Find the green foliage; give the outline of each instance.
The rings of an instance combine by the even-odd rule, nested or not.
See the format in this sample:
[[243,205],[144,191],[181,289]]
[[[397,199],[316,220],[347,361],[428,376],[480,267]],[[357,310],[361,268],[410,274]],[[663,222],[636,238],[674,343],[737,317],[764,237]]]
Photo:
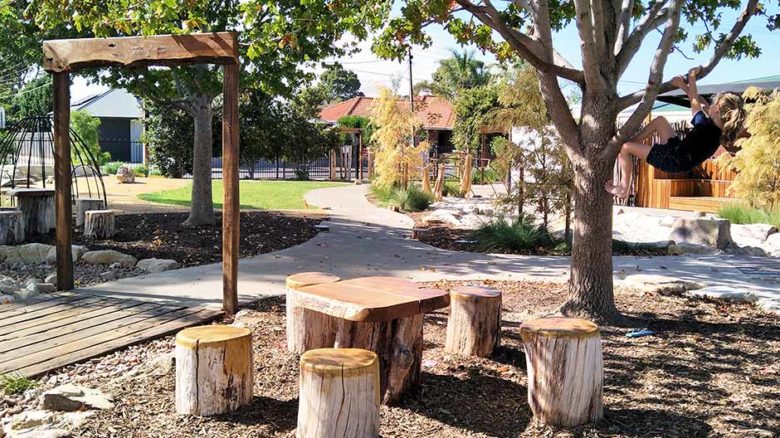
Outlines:
[[407,189],[397,188],[393,191],[393,198],[394,202],[401,210],[409,212],[417,212],[426,210],[434,200],[431,194],[423,192],[421,188],[415,184],[411,184]]
[[[763,96],[748,108],[747,128],[752,136],[739,142],[740,149],[733,158],[724,153],[719,159],[725,161],[728,166],[737,171],[737,175],[729,189],[735,196],[748,202],[751,206],[768,211],[780,209],[780,135],[780,91],[776,91],[770,96]],[[746,90],[746,94],[758,94],[753,90]]]
[[105,175],[115,175],[119,168],[127,166],[127,164],[123,162],[108,162],[102,165],[101,169],[101,173]]
[[361,83],[356,74],[352,71],[344,69],[341,64],[329,64],[320,76],[320,85],[325,90],[326,96],[326,103],[331,103],[343,101],[358,96],[363,96],[360,91]]
[[350,115],[339,118],[336,126],[350,128],[360,128],[362,137],[363,145],[367,147],[370,143],[375,130],[374,126],[369,118],[359,116]]
[[461,52],[452,49],[452,57],[439,61],[439,66],[433,74],[431,81],[423,81],[415,84],[415,90],[420,91],[426,91],[446,99],[452,102],[456,101],[462,90],[483,86],[489,83],[491,76],[484,62],[475,58],[473,51],[465,50]]
[[20,395],[28,390],[38,386],[38,382],[27,378],[18,373],[14,373],[12,374],[6,374],[0,375],[0,390],[6,395]]
[[134,174],[138,177],[148,177],[150,173],[149,169],[144,165],[140,165],[132,168]]
[[458,197],[462,197],[461,190],[460,182],[456,180],[449,179],[445,181],[442,190],[444,196]]
[[192,117],[187,114],[182,110],[170,104],[161,104],[147,100],[144,105],[147,114],[146,119],[146,140],[148,147],[148,162],[158,168],[163,176],[174,178],[180,178],[192,172],[194,125]]
[[500,218],[493,222],[486,223],[473,232],[472,238],[478,241],[477,246],[480,251],[487,252],[510,253],[524,253],[537,250],[541,247],[550,245],[551,240],[546,230],[534,224],[532,218],[522,215],[518,220],[510,221],[505,218]]
[[53,96],[52,81],[50,75],[46,74],[30,81],[23,86],[18,94],[14,95],[9,113],[9,117],[18,118],[16,119],[34,116],[43,116],[51,112],[53,108]]
[[[98,128],[100,125],[100,119],[91,116],[88,112],[81,110],[71,111],[70,120],[70,127],[83,142],[87,147],[90,155],[96,160],[98,165],[102,165],[111,159],[110,153],[101,151],[99,143],[99,137]],[[74,163],[82,163],[88,159],[88,157],[79,155],[75,148],[71,148],[71,156]]]
[[472,184],[491,184],[501,180],[498,174],[493,168],[489,167],[483,168],[474,168],[472,172]]
[[769,224],[780,228],[780,208],[776,209],[772,211],[755,208],[746,205],[738,204],[730,204],[722,207],[718,210],[718,215],[725,219],[729,220],[734,224]]
[[460,95],[457,100],[454,109],[456,120],[454,125],[452,141],[457,150],[473,152],[479,149],[480,145],[482,129],[485,124],[485,117],[498,103],[498,97],[496,87],[488,85],[474,88],[461,90]]

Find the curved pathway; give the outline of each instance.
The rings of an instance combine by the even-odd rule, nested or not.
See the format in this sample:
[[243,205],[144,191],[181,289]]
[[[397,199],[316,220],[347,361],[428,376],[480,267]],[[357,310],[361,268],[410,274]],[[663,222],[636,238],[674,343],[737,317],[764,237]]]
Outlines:
[[[242,301],[283,293],[286,275],[306,271],[328,271],[344,278],[373,275],[402,277],[420,281],[447,279],[460,280],[528,280],[567,281],[570,258],[558,256],[489,255],[441,250],[409,238],[414,222],[405,215],[375,207],[366,200],[367,185],[341,187],[313,190],[306,195],[306,203],[330,210],[330,218],[325,223],[331,229],[300,245],[276,252],[240,259],[239,266],[239,294]],[[780,298],[777,287],[756,276],[752,278],[734,266],[750,263],[751,259],[714,256],[689,257],[614,257],[616,282],[637,285],[652,276],[654,282],[667,280],[693,282],[716,292],[723,289],[749,291],[758,299]],[[112,296],[174,302],[181,304],[221,304],[222,290],[221,264],[212,264],[123,279],[83,289],[88,292]]]

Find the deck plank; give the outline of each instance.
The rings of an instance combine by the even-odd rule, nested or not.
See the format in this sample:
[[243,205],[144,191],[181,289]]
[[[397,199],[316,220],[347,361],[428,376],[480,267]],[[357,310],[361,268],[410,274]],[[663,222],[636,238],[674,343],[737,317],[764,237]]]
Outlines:
[[183,308],[183,309],[138,321],[115,330],[106,331],[102,333],[42,351],[38,353],[0,364],[0,373],[18,372],[26,376],[33,376],[42,373],[45,369],[52,370],[73,363],[110,352],[122,347],[170,333],[179,329],[207,321],[220,316],[221,312],[200,308]]
[[0,339],[7,336],[16,334],[21,331],[43,324],[50,323],[76,315],[82,314],[93,310],[98,306],[102,307],[114,304],[113,302],[118,300],[102,297],[95,297],[77,301],[73,307],[69,307],[60,311],[37,318],[30,319],[7,325],[0,327]]
[[36,318],[70,308],[79,306],[78,302],[89,299],[94,299],[95,297],[91,295],[81,295],[51,300],[34,304],[5,313],[0,321],[0,327],[1,327]]

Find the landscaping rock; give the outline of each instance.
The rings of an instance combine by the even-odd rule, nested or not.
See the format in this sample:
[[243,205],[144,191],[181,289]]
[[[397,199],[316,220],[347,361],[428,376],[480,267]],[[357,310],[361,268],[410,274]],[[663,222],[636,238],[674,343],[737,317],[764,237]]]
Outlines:
[[37,285],[39,293],[53,293],[57,291],[57,288],[55,284],[49,283],[43,282],[45,283],[38,283]]
[[691,243],[682,242],[680,243],[673,244],[668,247],[668,251],[670,255],[674,255],[678,256],[688,254],[714,254],[717,250],[711,247],[703,245]]
[[25,264],[38,264],[45,263],[49,252],[54,246],[38,243],[30,243],[28,244],[13,246],[0,246],[0,259],[10,264],[18,263]]
[[[74,263],[78,261],[88,250],[87,246],[77,245],[73,245],[71,250],[72,254],[72,259]],[[46,262],[50,264],[56,264],[56,247],[52,246],[52,247],[47,254]]]
[[57,282],[57,275],[56,273],[52,273],[45,277],[44,282],[47,283],[56,284]]
[[135,183],[135,175],[133,171],[128,167],[123,166],[118,169],[116,175],[117,180],[121,183]]
[[645,291],[658,293],[664,295],[677,294],[692,290],[700,289],[704,286],[700,283],[689,281],[685,281],[660,275],[646,274],[636,274],[625,277],[624,285]]
[[10,418],[5,429],[6,435],[11,435],[14,431],[18,431],[35,428],[53,423],[56,418],[56,414],[43,410],[28,410]]
[[769,236],[766,240],[764,244],[765,251],[770,255],[776,257],[780,257],[780,233],[776,233]]
[[673,222],[669,238],[677,243],[690,243],[723,249],[729,246],[732,241],[730,231],[731,224],[729,220],[705,219],[694,219],[678,218]]
[[15,297],[11,295],[8,295],[0,294],[0,305],[5,304],[9,304],[14,302],[15,301]]
[[101,410],[113,408],[112,399],[98,390],[81,386],[70,384],[66,384],[44,392],[41,397],[41,405],[43,409],[58,411],[69,412],[80,410],[84,408]]
[[99,264],[104,265],[110,265],[116,263],[125,267],[132,267],[137,263],[137,259],[135,257],[113,250],[99,250],[95,251],[89,251],[83,254],[82,259],[84,262],[95,265]]
[[117,279],[117,275],[116,272],[112,271],[108,271],[100,274],[99,275],[100,280],[104,282],[112,281]]
[[685,294],[686,296],[702,298],[717,299],[748,302],[755,302],[757,298],[748,291],[727,286],[710,286],[701,289],[688,291]]
[[24,286],[21,285],[13,279],[9,277],[0,275],[0,293],[5,294],[12,294],[16,292]]
[[151,258],[147,259],[143,259],[137,262],[136,267],[141,270],[151,273],[156,273],[178,268],[179,264],[174,260],[168,259],[164,259]]

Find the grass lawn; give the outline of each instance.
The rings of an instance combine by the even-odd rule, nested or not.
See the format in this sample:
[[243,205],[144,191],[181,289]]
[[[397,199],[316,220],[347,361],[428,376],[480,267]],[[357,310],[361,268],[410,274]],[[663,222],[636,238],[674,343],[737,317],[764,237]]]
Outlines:
[[[307,181],[240,181],[240,203],[242,209],[260,209],[271,210],[302,209],[306,208],[304,201],[304,194],[314,189],[341,186],[346,184],[331,182]],[[137,195],[140,199],[151,202],[185,206],[189,206],[191,202],[191,183],[181,188]],[[221,208],[223,197],[223,184],[221,180],[213,180],[213,200],[215,208]]]

